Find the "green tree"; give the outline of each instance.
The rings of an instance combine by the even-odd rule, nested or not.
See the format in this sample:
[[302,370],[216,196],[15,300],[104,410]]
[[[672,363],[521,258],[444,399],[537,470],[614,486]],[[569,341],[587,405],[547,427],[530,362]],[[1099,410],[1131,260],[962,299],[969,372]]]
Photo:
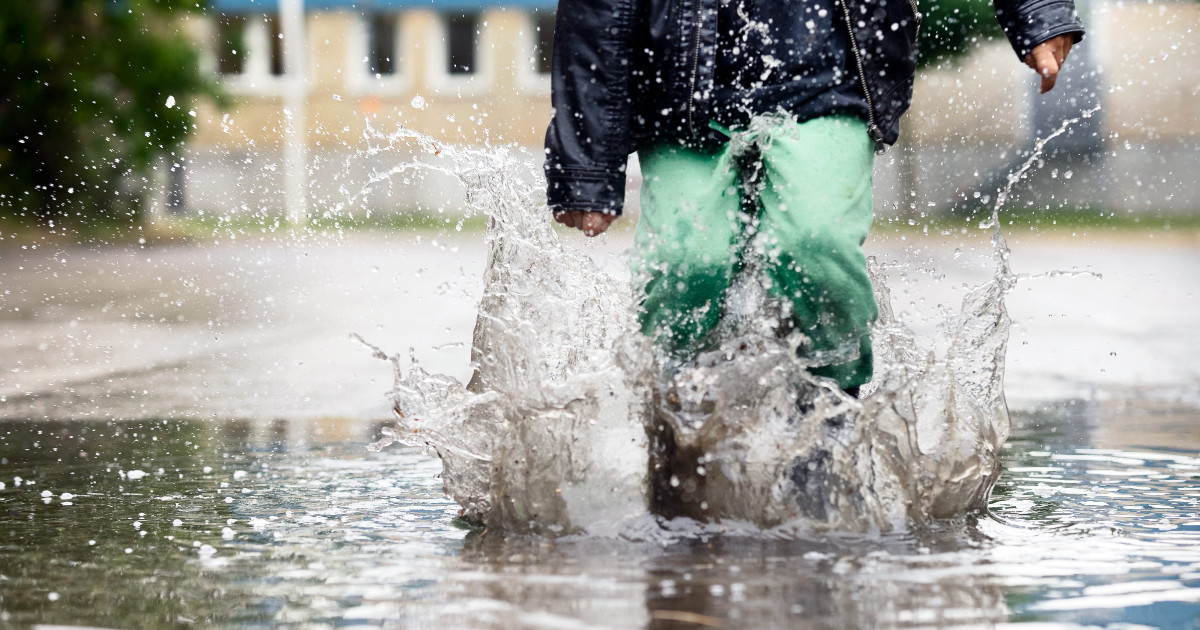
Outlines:
[[203,10],[205,0],[8,0],[0,3],[0,217],[25,222],[59,222],[131,221],[137,218],[140,185],[157,156],[175,152],[195,125],[190,111],[197,98],[219,96],[213,83],[200,71],[197,51],[178,27],[178,12]]
[[939,66],[970,52],[981,41],[1004,35],[995,16],[992,0],[926,0],[918,3],[923,16],[919,44],[919,63],[921,67]]

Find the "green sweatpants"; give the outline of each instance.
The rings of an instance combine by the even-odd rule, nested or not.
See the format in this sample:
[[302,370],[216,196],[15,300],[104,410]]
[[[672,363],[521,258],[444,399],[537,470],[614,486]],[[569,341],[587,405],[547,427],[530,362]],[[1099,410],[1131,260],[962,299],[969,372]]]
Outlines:
[[[835,379],[842,388],[856,387],[872,379],[872,357],[869,327],[878,314],[862,248],[872,220],[872,177],[873,145],[861,119],[833,115],[800,123],[782,118],[752,123],[751,130],[732,133],[731,140],[718,152],[701,152],[673,145],[652,147],[639,153],[643,177],[641,215],[637,226],[634,270],[646,285],[640,315],[642,330],[667,352],[685,359],[698,352],[720,320],[725,294],[745,255],[756,255],[770,293],[790,301],[796,326],[812,341],[805,353],[817,363],[810,372]],[[745,250],[752,234],[754,254]]]

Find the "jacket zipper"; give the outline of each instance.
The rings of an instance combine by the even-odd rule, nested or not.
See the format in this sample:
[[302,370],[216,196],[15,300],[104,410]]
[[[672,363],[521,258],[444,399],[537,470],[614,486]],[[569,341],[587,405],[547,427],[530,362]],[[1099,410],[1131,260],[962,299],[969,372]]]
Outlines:
[[696,86],[698,79],[698,72],[700,48],[701,32],[703,21],[703,0],[695,0],[696,13],[695,32],[693,51],[692,66],[690,86],[690,90],[687,96],[687,118],[688,126],[691,137],[696,138],[696,133],[694,123],[694,117]]
[[[883,150],[883,134],[876,121],[874,104],[866,78],[861,52],[854,32],[852,20],[846,0],[838,0],[843,12],[848,32],[849,39],[860,81],[868,108],[868,135],[876,144],[878,152]],[[694,116],[695,87],[698,80],[698,69],[700,41],[700,33],[703,17],[702,0],[695,0],[697,10],[696,33],[694,38],[690,92],[687,96],[688,100],[688,124],[691,135],[695,137]],[[909,0],[917,25],[917,35],[923,18],[916,0]]]
[[874,102],[871,96],[864,69],[861,52],[854,31],[850,12],[846,0],[837,0],[842,8],[846,23],[852,52],[855,59],[859,77],[864,93],[868,108],[868,133],[870,137],[876,144],[876,150],[881,152],[883,145],[883,133],[876,123]]
[[911,6],[913,10],[916,23],[915,38],[919,38],[919,32],[923,17],[922,13],[920,12],[917,0],[909,0]]

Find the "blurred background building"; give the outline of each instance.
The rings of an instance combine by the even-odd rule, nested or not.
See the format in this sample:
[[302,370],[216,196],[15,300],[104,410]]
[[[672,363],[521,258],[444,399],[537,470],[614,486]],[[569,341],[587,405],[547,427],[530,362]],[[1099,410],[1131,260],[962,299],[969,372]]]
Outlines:
[[[550,113],[549,76],[555,2],[548,0],[510,0],[497,4],[440,0],[308,0],[302,22],[304,61],[297,73],[287,62],[277,0],[216,0],[211,12],[187,17],[186,29],[202,51],[203,65],[235,99],[233,108],[199,107],[197,132],[192,136],[170,195],[189,210],[278,213],[285,209],[285,148],[289,133],[305,147],[307,198],[314,214],[353,201],[344,211],[459,212],[463,203],[457,183],[430,172],[370,185],[371,177],[415,156],[404,149],[368,152],[401,125],[449,143],[513,143],[527,147],[531,167],[540,162],[542,135]],[[1017,203],[1028,206],[1181,213],[1200,210],[1200,36],[1200,4],[1191,0],[1165,1],[1078,0],[1089,37],[1073,51],[1059,85],[1049,96],[1037,95],[1036,80],[1003,40],[984,43],[967,57],[921,73],[901,143],[877,159],[877,210],[883,216],[970,209],[990,198],[1038,137],[1058,128],[1063,120],[1100,108],[1050,145],[1046,167],[1018,189]],[[297,89],[303,105],[303,129],[289,129],[288,93]]]
[[302,86],[307,117],[306,130],[308,194],[313,213],[366,191],[344,210],[462,212],[462,191],[455,180],[427,171],[406,175],[406,179],[367,185],[372,176],[415,157],[404,149],[368,153],[368,147],[388,144],[383,137],[401,126],[425,133],[447,143],[514,143],[531,148],[530,163],[536,163],[550,110],[549,74],[555,7],[553,0],[516,0],[502,5],[456,2],[322,0],[309,3],[303,26],[307,61],[301,77],[287,71],[277,3],[263,0],[217,0],[214,13],[190,19],[189,31],[203,49],[203,63],[238,100],[229,111],[206,106],[187,152],[184,196],[192,209],[283,211],[283,151],[288,133],[285,111],[286,90],[296,82]]

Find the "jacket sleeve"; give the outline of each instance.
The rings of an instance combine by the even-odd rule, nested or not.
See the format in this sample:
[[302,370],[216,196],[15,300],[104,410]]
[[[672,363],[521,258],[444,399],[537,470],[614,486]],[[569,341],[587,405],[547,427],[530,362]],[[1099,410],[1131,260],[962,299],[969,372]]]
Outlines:
[[553,211],[598,211],[619,215],[623,207],[627,161],[630,150],[632,33],[634,21],[634,0],[559,0],[553,44],[552,77],[552,117],[545,138],[545,170],[548,206]]
[[994,0],[995,10],[999,21],[1018,58],[1023,61],[1036,46],[1056,36],[1069,33],[1074,35],[1075,42],[1081,41],[1084,33],[1083,27],[1078,17],[1073,0]]

